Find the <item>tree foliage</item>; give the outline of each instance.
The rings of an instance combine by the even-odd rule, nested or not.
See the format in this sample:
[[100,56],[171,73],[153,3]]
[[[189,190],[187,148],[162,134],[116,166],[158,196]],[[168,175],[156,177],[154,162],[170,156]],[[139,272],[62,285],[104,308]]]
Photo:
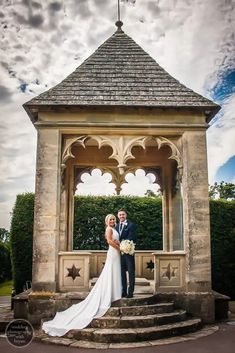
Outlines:
[[10,242],[12,258],[13,272],[13,280],[15,289],[17,293],[21,292],[27,280],[31,281],[32,277],[32,243],[33,227],[34,205],[34,193],[26,193],[17,196],[15,204],[13,209],[13,213],[11,222],[10,237]]
[[1,283],[12,278],[11,267],[11,263],[10,250],[8,245],[2,242],[0,242],[0,265],[1,263],[0,270],[0,283]]
[[233,299],[235,299],[235,228],[235,201],[215,200],[211,200],[210,203],[211,235],[212,268],[212,285],[213,289],[221,293],[229,295]]
[[222,181],[222,182],[219,183],[215,182],[214,185],[210,185],[209,188],[209,197],[213,199],[217,199],[234,200],[235,198],[235,184]]
[[10,235],[9,231],[4,228],[0,228],[0,242],[7,243],[9,242]]
[[0,283],[10,279],[12,278],[11,265],[10,247],[9,244],[9,232],[4,228],[0,228]]

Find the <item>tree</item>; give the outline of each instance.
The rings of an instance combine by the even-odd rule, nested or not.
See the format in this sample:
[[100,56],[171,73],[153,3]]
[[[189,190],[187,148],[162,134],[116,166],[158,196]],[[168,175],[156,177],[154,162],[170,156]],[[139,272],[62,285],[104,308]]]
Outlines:
[[9,239],[10,233],[4,228],[0,228],[0,241],[4,243],[9,243]]
[[160,193],[157,194],[153,193],[155,192],[150,189],[149,189],[145,192],[145,196],[150,197],[160,197]]
[[214,185],[210,185],[209,188],[209,197],[213,199],[217,199],[217,198],[221,199],[230,200],[234,200],[235,198],[235,184],[222,181],[222,182],[219,183],[215,182]]

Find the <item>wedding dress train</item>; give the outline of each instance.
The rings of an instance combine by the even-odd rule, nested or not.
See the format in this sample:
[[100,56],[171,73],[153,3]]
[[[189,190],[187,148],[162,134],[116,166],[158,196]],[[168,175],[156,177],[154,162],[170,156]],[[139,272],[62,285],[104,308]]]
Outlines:
[[[105,265],[95,285],[86,298],[81,302],[73,305],[64,311],[56,313],[55,317],[51,320],[43,323],[42,328],[45,332],[51,336],[62,336],[71,329],[81,329],[86,327],[95,318],[103,316],[110,307],[112,302],[121,298],[122,289],[121,280],[121,274],[120,253],[113,247],[109,244]],[[113,240],[119,240],[119,233],[113,228]]]

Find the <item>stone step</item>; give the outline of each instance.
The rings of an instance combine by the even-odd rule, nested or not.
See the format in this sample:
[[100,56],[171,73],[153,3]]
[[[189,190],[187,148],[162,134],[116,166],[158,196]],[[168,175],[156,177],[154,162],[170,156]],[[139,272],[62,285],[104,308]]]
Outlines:
[[120,316],[126,316],[153,315],[159,313],[166,313],[170,312],[174,310],[174,303],[172,302],[168,302],[166,303],[160,303],[145,305],[132,306],[116,307],[110,307],[104,316],[104,317],[109,316],[107,317]]
[[[135,281],[135,286],[150,286],[151,284],[150,280],[148,280],[145,278],[136,278]],[[91,287],[94,286],[94,285],[96,282],[98,278],[99,277],[95,277],[90,280],[90,285]]]
[[156,304],[156,300],[155,296],[151,295],[143,295],[145,296],[139,295],[135,295],[135,293],[133,298],[122,298],[112,303],[111,307],[120,307],[133,306]]
[[168,324],[185,320],[187,317],[186,310],[177,310],[179,311],[174,311],[170,313],[166,313],[150,315],[140,316],[125,316],[117,317],[119,316],[114,317],[104,316],[100,318],[92,320],[89,327],[96,328],[133,328],[150,327],[156,325],[161,325]]
[[154,293],[154,288],[151,286],[135,286],[134,295],[150,295]]
[[64,337],[70,338],[78,340],[83,340],[96,342],[103,343],[137,342],[149,340],[153,340],[180,335],[195,331],[201,327],[201,319],[196,318],[178,322],[165,325],[155,326],[140,328],[115,328],[111,329],[93,328],[86,328],[82,330],[72,330],[67,333]]

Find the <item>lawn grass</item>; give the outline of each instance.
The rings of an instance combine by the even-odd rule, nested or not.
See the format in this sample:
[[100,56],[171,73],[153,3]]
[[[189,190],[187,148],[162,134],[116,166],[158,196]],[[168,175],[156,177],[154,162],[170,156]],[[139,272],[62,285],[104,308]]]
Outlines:
[[0,283],[0,296],[6,296],[11,295],[11,293],[13,285],[13,280],[8,280],[10,281],[6,281],[2,283]]

